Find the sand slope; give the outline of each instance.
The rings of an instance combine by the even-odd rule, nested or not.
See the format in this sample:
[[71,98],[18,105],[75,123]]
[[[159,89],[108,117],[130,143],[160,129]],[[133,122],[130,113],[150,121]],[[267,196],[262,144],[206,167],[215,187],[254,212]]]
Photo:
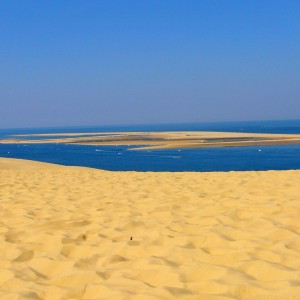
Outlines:
[[158,173],[112,172],[83,168],[58,166],[19,160],[0,159],[0,239],[0,299],[135,299],[147,300],[162,299],[247,299],[300,299],[300,171],[237,172],[223,173]]

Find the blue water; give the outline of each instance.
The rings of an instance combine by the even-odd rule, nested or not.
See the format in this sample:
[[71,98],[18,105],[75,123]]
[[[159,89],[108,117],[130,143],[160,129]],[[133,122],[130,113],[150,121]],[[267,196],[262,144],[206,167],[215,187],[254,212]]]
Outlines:
[[[55,144],[23,145],[0,145],[0,156],[4,157],[28,159],[61,164],[83,166],[108,170],[131,171],[197,171],[268,170],[279,170],[300,169],[300,145],[268,146],[260,146],[225,148],[187,149],[141,151],[133,151],[121,146],[92,146]],[[120,126],[79,127],[36,129],[14,129],[0,130],[0,139],[15,134],[52,133],[91,132],[136,131],[199,131],[214,131],[266,133],[295,133],[300,134],[300,119],[291,121],[238,122],[190,124],[172,124],[150,125]]]

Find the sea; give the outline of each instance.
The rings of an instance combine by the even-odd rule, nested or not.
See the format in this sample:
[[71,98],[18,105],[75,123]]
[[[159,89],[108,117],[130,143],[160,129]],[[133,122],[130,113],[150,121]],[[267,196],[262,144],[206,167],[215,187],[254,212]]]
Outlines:
[[[144,172],[149,171],[180,172],[187,171],[191,172],[242,171],[287,170],[300,169],[300,145],[259,146],[221,148],[189,149],[155,150],[145,150],[133,151],[123,146],[94,146],[59,144],[24,144],[18,145],[10,145],[0,144],[0,157],[25,159],[71,166],[81,166],[114,171],[137,171]],[[300,120],[282,120],[278,121],[225,122],[209,123],[169,124],[143,125],[118,125],[85,127],[68,127],[17,129],[0,129],[0,139],[8,138],[20,134],[59,133],[78,133],[95,132],[126,132],[143,131],[147,132],[172,131],[211,131],[257,133],[300,134]]]

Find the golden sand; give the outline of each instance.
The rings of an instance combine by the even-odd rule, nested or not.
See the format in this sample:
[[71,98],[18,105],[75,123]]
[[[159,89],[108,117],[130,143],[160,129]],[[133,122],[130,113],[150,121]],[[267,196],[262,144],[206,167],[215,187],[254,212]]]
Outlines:
[[300,300],[300,171],[235,172],[223,173],[173,173],[111,172],[85,168],[60,166],[20,160],[0,159],[1,242],[0,247],[0,299],[33,299],[37,300],[76,299],[117,299],[147,300],[162,299],[217,300],[226,299],[263,300]]
[[[29,144],[60,143],[88,145],[98,145],[102,146],[113,145],[138,146],[135,150],[190,148],[232,147],[253,146],[278,145],[287,145],[300,144],[300,134],[274,134],[252,133],[216,132],[184,131],[178,132],[123,132],[89,133],[71,133],[49,134],[15,135],[0,141],[0,144],[19,144],[25,143]],[[29,139],[33,137],[40,137],[40,139]]]

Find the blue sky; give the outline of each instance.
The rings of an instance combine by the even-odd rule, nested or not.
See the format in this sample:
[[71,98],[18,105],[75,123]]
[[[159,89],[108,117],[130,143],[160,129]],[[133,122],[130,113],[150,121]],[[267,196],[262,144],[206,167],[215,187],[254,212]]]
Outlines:
[[258,0],[244,1],[232,0],[81,0],[7,1],[0,0],[0,128],[52,126],[152,123],[221,121],[278,119],[300,119],[300,1]]

